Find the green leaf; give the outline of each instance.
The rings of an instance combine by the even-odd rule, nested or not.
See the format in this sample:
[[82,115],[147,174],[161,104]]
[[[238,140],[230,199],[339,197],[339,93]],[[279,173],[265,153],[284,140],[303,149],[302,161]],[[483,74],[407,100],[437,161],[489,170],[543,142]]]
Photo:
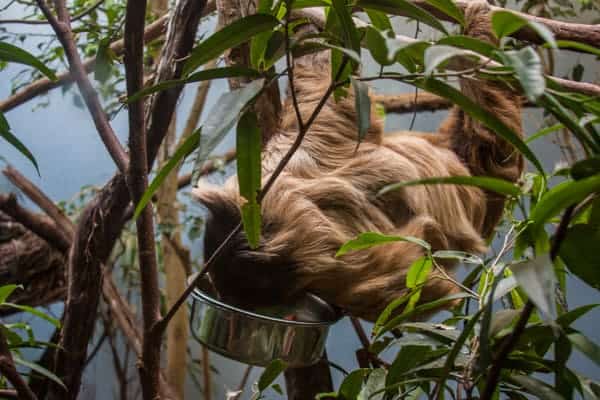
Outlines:
[[574,50],[581,51],[595,55],[600,58],[600,49],[583,43],[573,41],[563,40],[557,40],[556,43],[557,47],[561,49],[569,49]]
[[[265,54],[272,32],[267,31],[259,33],[252,38],[250,48],[250,62],[253,67],[259,69],[263,69]],[[273,0],[260,0],[258,3],[257,13],[264,14],[270,14],[273,4]]]
[[386,307],[381,313],[375,323],[372,330],[374,336],[378,336],[380,332],[383,327],[387,322],[391,316],[394,311],[408,301],[412,293],[410,292],[405,293],[405,294],[389,303]]
[[411,312],[420,299],[421,291],[421,287],[427,279],[433,267],[433,263],[430,256],[424,256],[414,261],[409,268],[407,274],[406,283],[406,287],[413,290],[408,303],[403,313]]
[[572,165],[571,170],[571,176],[576,180],[580,180],[591,176],[600,173],[600,157],[594,156],[589,158],[579,161]]
[[61,326],[60,321],[32,307],[6,302],[1,305],[12,308],[21,311],[29,313],[45,320],[53,325],[58,328]]
[[450,177],[438,177],[422,179],[391,184],[386,186],[378,192],[377,196],[383,195],[389,192],[397,190],[404,187],[419,185],[438,185],[443,184],[472,186],[502,194],[516,197],[521,194],[520,188],[512,183],[498,178],[487,177],[483,176],[452,176]]
[[447,34],[447,31],[441,22],[429,12],[407,0],[358,0],[356,6],[366,9],[381,11],[389,14],[405,16],[424,23],[446,34]]
[[444,45],[456,47],[473,51],[482,55],[489,58],[496,59],[497,57],[496,51],[497,47],[488,42],[479,39],[464,35],[453,35],[451,36],[444,37],[437,41],[437,45]]
[[421,239],[408,236],[396,236],[386,235],[374,232],[368,232],[364,233],[361,233],[358,237],[347,242],[340,248],[336,254],[337,258],[351,251],[355,251],[369,248],[375,246],[381,245],[386,243],[402,241],[409,242],[420,246],[428,250],[430,249],[430,245]]
[[346,376],[342,382],[338,391],[340,396],[344,399],[356,399],[361,390],[364,378],[369,372],[369,369],[357,369]]
[[0,287],[0,305],[4,303],[11,294],[18,288],[24,288],[20,285],[12,284],[8,284]]
[[532,47],[525,47],[517,51],[512,51],[500,52],[499,54],[505,65],[509,66],[514,70],[521,85],[527,97],[531,102],[535,102],[544,92],[546,88],[543,66],[540,58],[537,52]]
[[545,128],[540,130],[526,139],[525,141],[526,143],[530,143],[540,138],[564,128],[564,124],[558,123]]
[[37,162],[35,158],[29,150],[16,136],[12,134],[8,122],[4,116],[2,112],[0,112],[0,135],[27,158],[29,159],[34,166],[38,174],[40,174]]
[[455,88],[439,80],[430,78],[423,80],[417,80],[414,84],[418,87],[445,98],[462,108],[463,111],[476,120],[482,123],[511,144],[543,174],[544,172],[542,165],[532,151],[522,140],[517,133],[508,127],[501,121],[491,113],[482,108]]
[[598,244],[600,241],[600,228],[589,224],[576,224],[567,229],[567,233],[560,247],[560,256],[569,270],[587,284],[600,291],[600,260],[598,256]]
[[238,180],[240,195],[246,199],[249,203],[255,203],[257,194],[261,187],[261,133],[255,112],[248,111],[243,114],[238,123],[236,144],[237,152],[237,162]]
[[203,126],[192,178],[194,185],[198,179],[197,175],[204,162],[229,131],[233,125],[238,119],[240,114],[245,108],[260,92],[264,85],[264,80],[260,79],[251,82],[242,88],[221,95],[217,102],[211,109]]
[[568,337],[572,344],[581,352],[597,365],[600,366],[600,346],[590,340],[582,334],[578,332],[568,334]]
[[257,385],[260,392],[262,392],[268,388],[275,380],[287,367],[286,363],[279,359],[275,359],[267,366],[261,375],[258,381]]
[[542,400],[564,400],[562,396],[555,392],[553,388],[539,380],[525,375],[520,375],[514,374],[509,377],[508,380],[524,388],[528,393],[532,394]]
[[389,369],[385,385],[390,386],[395,384],[401,381],[402,375],[427,361],[430,357],[431,347],[428,345],[404,345],[399,350],[392,364]]
[[126,102],[129,103],[136,101],[145,96],[189,83],[215,79],[238,77],[242,77],[255,78],[261,75],[259,71],[241,66],[230,66],[232,67],[227,67],[207,69],[194,73],[183,79],[171,80],[163,81],[153,86],[145,88],[129,97]]
[[382,390],[385,386],[387,371],[382,368],[376,368],[370,372],[369,376],[366,383],[362,388],[360,392],[357,397],[357,400],[383,400],[384,393]]
[[478,54],[466,49],[445,45],[434,45],[427,48],[424,55],[425,67],[425,75],[431,75],[439,67],[444,63],[452,58],[460,56],[470,56],[479,57]]
[[194,48],[183,67],[183,75],[185,76],[207,62],[221,55],[224,51],[237,46],[249,40],[254,36],[259,33],[271,30],[280,24],[279,20],[271,15],[265,14],[254,14],[235,21],[209,37]]
[[564,328],[568,327],[574,322],[581,317],[600,305],[600,304],[588,304],[583,306],[578,307],[562,315],[557,319],[557,323]]
[[462,10],[457,6],[453,0],[426,0],[426,2],[444,13],[453,19],[461,25],[464,26],[465,24],[464,16]]
[[600,191],[600,175],[590,177],[576,181],[569,181],[558,184],[548,191],[544,195],[531,211],[529,219],[533,222],[531,228],[534,233],[535,231],[543,226],[543,224],[566,208],[580,202],[589,195]]
[[377,30],[384,31],[392,31],[393,33],[393,28],[389,18],[385,13],[380,12],[373,10],[365,10],[372,24]]
[[531,21],[526,18],[511,11],[505,10],[493,11],[491,18],[492,28],[496,36],[500,39],[512,34],[526,26],[528,26],[536,32],[547,44],[550,48],[557,48],[557,44],[551,31],[545,26],[534,21]]
[[52,81],[56,81],[57,78],[53,71],[48,68],[44,63],[31,54],[24,50],[11,44],[4,42],[0,42],[0,61],[12,62],[31,66],[37,69]]
[[354,89],[355,97],[355,106],[357,115],[358,133],[357,143],[361,143],[371,126],[371,102],[369,94],[369,88],[367,84],[351,77],[351,82]]
[[174,168],[181,162],[192,152],[195,150],[199,142],[201,133],[201,127],[188,137],[174,153],[167,163],[166,163],[156,175],[144,193],[136,206],[133,218],[135,220],[138,218],[142,211],[151,200],[155,193]]
[[450,259],[454,259],[460,262],[465,263],[479,265],[483,264],[483,260],[476,255],[462,251],[448,250],[440,250],[433,253],[433,258]]
[[242,221],[243,225],[248,241],[250,248],[255,249],[258,247],[260,239],[261,227],[261,211],[260,204],[254,203],[246,203],[242,205],[241,212]]
[[32,370],[41,375],[51,380],[66,390],[67,389],[63,382],[53,373],[45,368],[37,364],[24,360],[17,356],[13,354],[13,359],[16,364],[21,365]]
[[346,0],[332,0],[332,9],[336,12],[344,38],[344,47],[351,49],[359,54],[360,54],[360,38],[352,17],[349,6],[346,2]]
[[98,48],[96,52],[96,60],[94,64],[94,79],[102,83],[106,82],[110,78],[110,74],[111,74],[114,55],[110,47],[111,37],[106,37],[99,42]]
[[388,49],[386,41],[381,32],[374,28],[369,26],[366,29],[364,40],[366,48],[368,49],[375,61],[379,64],[383,66],[390,65],[394,63],[394,61],[389,59],[388,53]]
[[542,312],[551,317],[556,318],[556,312],[555,306],[556,302],[555,297],[556,280],[552,263],[548,254],[538,256],[534,259],[521,263],[512,266],[511,269],[517,282],[523,289],[534,303]]

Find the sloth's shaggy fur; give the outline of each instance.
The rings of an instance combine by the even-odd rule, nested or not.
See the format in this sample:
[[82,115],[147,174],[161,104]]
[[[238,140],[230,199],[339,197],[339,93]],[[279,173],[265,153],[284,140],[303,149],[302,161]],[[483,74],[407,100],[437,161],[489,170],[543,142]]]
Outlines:
[[[445,185],[412,186],[377,197],[378,191],[387,184],[430,177],[465,175],[486,175],[516,181],[523,170],[523,162],[511,146],[458,108],[453,109],[436,134],[405,132],[383,135],[382,123],[374,112],[371,116],[372,125],[365,139],[356,152],[357,121],[352,90],[347,97],[337,102],[330,98],[307,134],[301,146],[262,203],[262,238],[258,249],[250,249],[242,232],[234,238],[211,271],[215,284],[225,298],[238,303],[272,302],[307,290],[359,317],[373,320],[390,301],[406,293],[406,272],[412,262],[423,255],[423,248],[407,242],[395,242],[355,252],[336,258],[335,254],[341,245],[363,232],[372,231],[388,234],[416,236],[430,243],[434,250],[450,249],[478,253],[486,250],[484,239],[492,233],[502,214],[504,198],[472,187]],[[238,186],[235,175],[221,187],[202,184],[193,192],[210,211],[205,240],[205,255],[211,255],[240,219]],[[520,97],[499,84],[472,79],[461,79],[463,92],[515,131],[521,133]],[[307,120],[329,85],[329,64],[326,57],[320,55],[296,60],[295,83],[302,117]],[[295,112],[288,98],[279,132],[268,143],[263,153],[263,179],[266,180],[297,135]],[[466,34],[488,41],[494,40],[489,27],[488,9],[484,2],[474,2],[466,10]],[[435,270],[423,290],[421,301],[430,301],[461,290]],[[450,273],[453,263],[445,263],[444,268]]]

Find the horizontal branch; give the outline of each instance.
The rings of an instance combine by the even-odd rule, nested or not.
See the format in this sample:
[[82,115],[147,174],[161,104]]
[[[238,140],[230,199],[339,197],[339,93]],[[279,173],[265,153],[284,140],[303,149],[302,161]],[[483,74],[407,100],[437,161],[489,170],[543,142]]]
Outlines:
[[[596,47],[600,47],[600,24],[593,25],[560,21],[535,16],[511,10],[513,12],[529,20],[545,25],[554,35],[557,40],[569,40],[587,44]],[[517,39],[537,44],[543,44],[546,42],[536,32],[528,28],[517,31],[511,36]],[[440,19],[450,22],[457,22],[442,12],[433,6],[426,0],[411,0],[412,3],[421,7]],[[456,5],[464,11],[472,0],[453,1]],[[505,10],[503,7],[490,6],[492,11]]]

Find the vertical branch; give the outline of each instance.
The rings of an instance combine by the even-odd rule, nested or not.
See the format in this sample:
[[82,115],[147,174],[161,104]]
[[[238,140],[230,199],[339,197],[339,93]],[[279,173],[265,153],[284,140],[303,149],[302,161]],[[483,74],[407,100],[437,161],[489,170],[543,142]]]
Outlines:
[[[144,398],[148,400],[155,399],[159,392],[160,352],[161,348],[160,337],[151,336],[152,327],[160,317],[160,296],[158,278],[158,270],[155,250],[154,227],[152,211],[152,204],[148,204],[136,221],[138,245],[138,252],[141,280],[141,294],[143,321],[144,328],[143,333],[141,362],[139,366],[141,385]],[[143,98],[129,105],[129,133],[130,161],[128,175],[128,183],[131,197],[135,203],[139,202],[147,188],[148,182],[147,138],[145,126]],[[125,65],[128,96],[130,96],[142,89],[143,85],[143,30],[145,18],[146,0],[137,1],[129,0],[126,7],[125,34]]]
[[30,400],[37,400],[36,396],[16,369],[6,338],[2,330],[0,328],[0,375],[4,376],[12,385],[16,389],[19,399]]

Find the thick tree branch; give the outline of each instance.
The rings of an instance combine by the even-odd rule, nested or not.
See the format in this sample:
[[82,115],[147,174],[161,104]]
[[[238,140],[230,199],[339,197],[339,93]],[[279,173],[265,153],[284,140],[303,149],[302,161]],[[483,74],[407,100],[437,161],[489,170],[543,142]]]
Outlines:
[[[93,333],[100,292],[102,284],[102,264],[109,255],[126,222],[125,216],[130,200],[124,175],[118,173],[109,181],[82,213],[80,217],[68,263],[69,290],[65,308],[65,318],[60,346],[65,350],[58,353],[56,364],[56,373],[61,376],[69,389],[69,399],[76,398],[80,383],[82,368],[85,359],[87,345]],[[170,16],[169,29],[157,73],[157,81],[180,78],[181,74],[182,60],[188,55],[193,45],[199,20],[205,5],[205,1],[189,0],[179,0]],[[174,88],[162,92],[153,97],[147,113],[148,141],[148,166],[152,164],[167,128],[180,93],[181,88]],[[64,399],[64,393],[55,387],[52,399]]]
[[[514,11],[513,12],[529,20],[545,25],[554,35],[557,40],[569,40],[587,44],[596,47],[600,47],[600,25],[592,25],[559,21],[535,16]],[[544,44],[544,41],[537,33],[530,29],[521,29],[510,36],[517,39],[537,44]],[[424,0],[412,0],[411,2],[423,8],[442,20],[451,22],[455,22],[454,20],[434,7],[428,2]],[[459,0],[454,2],[460,9],[465,10],[469,4],[469,0]],[[504,8],[493,6],[491,7],[491,11],[504,10]]]

